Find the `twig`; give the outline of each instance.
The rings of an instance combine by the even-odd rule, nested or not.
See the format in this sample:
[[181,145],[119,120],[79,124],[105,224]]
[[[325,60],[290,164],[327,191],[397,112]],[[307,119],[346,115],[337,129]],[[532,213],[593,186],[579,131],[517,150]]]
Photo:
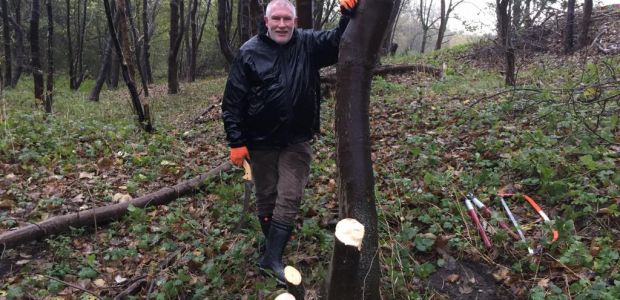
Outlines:
[[68,286],[82,291],[92,295],[98,299],[102,299],[102,298],[93,292],[81,287],[64,281],[50,276],[44,275],[40,275],[42,276],[49,279],[54,280]]
[[134,282],[128,287],[120,293],[115,296],[113,300],[119,300],[131,294],[142,285],[146,283],[146,275],[143,275],[143,276]]

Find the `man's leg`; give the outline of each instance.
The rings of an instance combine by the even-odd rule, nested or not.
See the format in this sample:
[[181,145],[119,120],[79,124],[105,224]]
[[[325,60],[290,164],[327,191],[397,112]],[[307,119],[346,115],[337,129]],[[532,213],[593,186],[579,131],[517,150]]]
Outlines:
[[262,231],[267,239],[274,208],[276,204],[278,175],[278,161],[279,151],[275,150],[250,150],[250,163],[252,171],[252,177],[254,181],[257,213],[259,221]]
[[294,227],[294,222],[300,206],[304,188],[308,180],[309,172],[309,166],[312,155],[309,143],[302,143],[287,147],[280,152],[278,163],[278,170],[279,178],[277,188],[277,194],[276,205],[273,213],[273,217],[269,232],[265,254],[259,263],[259,267],[264,271],[269,269],[280,283],[284,284],[284,265],[282,262],[282,255]]

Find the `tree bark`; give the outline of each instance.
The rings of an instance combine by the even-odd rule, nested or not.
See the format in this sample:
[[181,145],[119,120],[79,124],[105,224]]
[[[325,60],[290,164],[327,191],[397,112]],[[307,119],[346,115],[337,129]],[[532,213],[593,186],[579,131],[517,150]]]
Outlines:
[[356,289],[352,291],[356,299],[379,299],[379,270],[377,224],[377,216],[374,189],[374,179],[371,156],[369,124],[369,108],[370,90],[373,71],[394,1],[390,0],[361,1],[355,16],[351,21],[341,40],[338,66],[337,70],[338,84],[336,94],[336,115],[335,128],[337,135],[337,156],[340,218],[355,218],[364,225],[366,232],[364,237],[359,266],[356,275]]
[[145,70],[148,83],[153,83],[152,72],[150,62],[150,39],[148,21],[148,0],[143,0],[142,22],[143,32],[142,60],[144,65]]
[[[154,192],[131,200],[127,202],[123,202],[107,206],[94,208],[70,214],[53,217],[41,222],[24,226],[12,231],[8,231],[0,234],[0,245],[6,249],[13,248],[21,244],[39,239],[54,234],[58,234],[73,228],[93,225],[118,218],[125,214],[130,204],[136,207],[141,208],[153,206],[163,205],[182,197],[192,195],[204,188],[207,184],[207,180],[231,169],[231,165],[228,161],[206,173],[195,177],[185,182],[180,183],[171,187],[166,187]],[[103,0],[107,2],[110,0]]]
[[575,17],[574,13],[575,5],[575,0],[568,0],[567,4],[566,21],[564,33],[564,54],[568,54],[572,53],[574,44],[574,27]]
[[[124,80],[128,88],[131,97],[131,101],[135,112],[137,115],[139,123],[144,130],[151,133],[154,129],[151,122],[150,116],[147,109],[146,112],[140,100],[135,84],[130,75],[128,67],[124,58],[120,43],[114,27],[111,9],[110,7],[109,0],[104,0],[104,4],[109,31],[113,39],[113,43],[115,47],[120,63]],[[116,9],[119,9],[118,5]]]
[[133,20],[133,15],[131,11],[131,5],[130,1],[125,1],[125,14],[131,29],[131,35],[135,51],[132,51],[134,55],[138,69],[138,74],[139,72],[141,82],[145,97],[149,97],[149,93],[146,72],[144,64],[141,61],[141,56],[142,50],[138,38],[138,33],[135,25]]
[[40,3],[39,0],[33,0],[32,4],[29,37],[31,50],[31,65],[34,83],[34,88],[35,106],[44,105],[44,92],[43,71],[41,67],[40,55],[39,36]]
[[349,299],[353,300],[357,299],[355,291],[359,289],[356,278],[359,267],[360,257],[360,253],[364,236],[364,226],[355,219],[343,219],[336,224],[334,247],[328,275],[328,279],[326,282],[326,300],[345,300]]
[[[79,41],[78,48],[76,67],[77,67],[77,80],[75,84],[78,89],[85,77],[84,67],[83,60],[84,46],[86,25],[87,7],[87,0],[84,0],[81,17],[78,16],[79,35],[78,36]],[[78,8],[80,8],[78,0]]]
[[11,87],[14,88],[17,84],[20,78],[23,71],[23,66],[25,65],[26,57],[27,57],[24,44],[24,30],[22,27],[22,15],[21,8],[22,0],[15,0],[11,3],[15,11],[15,22],[14,26],[15,34],[15,45],[14,54],[13,56],[15,60],[13,71],[11,78]]
[[[120,66],[121,62],[119,56],[116,52],[115,48],[112,48],[112,51],[114,51],[112,56],[108,83],[110,89],[117,89],[118,87],[119,78],[120,72]],[[112,41],[112,46],[114,46],[114,41]]]
[[297,6],[298,24],[299,28],[308,29],[313,29],[313,0],[297,0]]
[[47,78],[46,82],[45,105],[45,109],[46,113],[52,113],[53,96],[54,80],[54,64],[53,53],[54,45],[53,41],[54,37],[53,20],[53,15],[52,0],[47,0],[46,5],[48,25],[47,53]]
[[74,58],[72,41],[71,24],[71,0],[66,0],[66,20],[65,18],[66,24],[67,52],[69,68],[69,82],[71,90],[78,90],[75,84],[77,80],[76,79],[77,75],[76,75]]
[[218,40],[220,47],[222,53],[229,65],[231,64],[233,60],[235,55],[232,50],[230,45],[229,38],[229,28],[230,22],[229,22],[231,11],[228,0],[218,0],[218,21],[216,26],[218,33]]
[[584,0],[583,16],[582,18],[581,29],[579,39],[579,47],[582,48],[586,47],[590,44],[589,33],[591,23],[591,19],[593,6],[593,0]]
[[393,38],[396,25],[398,18],[400,14],[403,2],[402,0],[395,0],[395,3],[393,7],[390,15],[387,29],[384,38],[382,42],[382,50],[381,48],[382,55],[390,54],[390,50],[392,49]]
[[1,0],[2,10],[3,37],[4,55],[5,56],[4,63],[5,68],[4,71],[4,77],[2,83],[3,86],[11,86],[12,68],[11,45],[11,39],[9,23],[8,8],[8,4],[7,0]]
[[510,31],[511,24],[509,10],[511,0],[496,0],[496,10],[498,22],[497,27],[500,46],[505,56],[505,84],[512,86],[516,85],[515,72],[515,53],[511,41],[511,29]]
[[418,12],[418,16],[422,29],[422,42],[420,50],[421,53],[425,53],[426,45],[428,38],[428,33],[434,25],[438,19],[437,18],[431,19],[431,14],[433,6],[433,0],[430,0],[430,3],[424,0],[420,0]]
[[129,30],[128,19],[129,17],[127,11],[126,0],[116,0],[116,8],[118,15],[119,13],[118,31],[117,33],[121,44],[123,64],[126,64],[127,67],[132,80],[135,82],[135,69],[132,58],[129,37]]
[[[102,89],[104,83],[109,76],[112,67],[113,55],[112,56],[113,39],[111,35],[109,35],[104,50],[101,60],[101,64],[95,84],[92,89],[89,96],[89,100],[94,101],[99,101],[99,96]],[[119,20],[119,14],[116,12],[115,5],[111,5],[111,8],[115,24],[118,24]],[[118,73],[118,70],[115,72]]]
[[198,4],[198,0],[193,0],[191,6],[190,17],[191,39],[189,47],[190,51],[188,59],[188,81],[193,83],[196,79],[196,64],[198,45],[198,29],[197,18]]
[[171,14],[170,17],[170,33],[168,61],[168,94],[177,94],[179,91],[178,69],[177,60],[178,53],[183,38],[184,18],[183,16],[184,12],[183,0],[171,0],[170,5]]

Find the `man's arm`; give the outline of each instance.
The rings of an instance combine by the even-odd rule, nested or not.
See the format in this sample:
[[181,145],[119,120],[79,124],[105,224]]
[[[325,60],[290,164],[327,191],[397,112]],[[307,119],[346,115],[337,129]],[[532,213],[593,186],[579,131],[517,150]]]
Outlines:
[[323,67],[335,64],[337,62],[340,39],[348,24],[350,19],[348,15],[341,15],[338,27],[325,31],[315,31],[312,33],[314,56],[317,60],[319,67]]
[[244,115],[246,114],[247,106],[246,95],[249,90],[249,83],[245,71],[243,60],[240,53],[238,54],[231,66],[222,102],[222,117],[226,133],[226,137],[230,147],[234,148],[236,147],[245,146],[246,142],[243,131]]

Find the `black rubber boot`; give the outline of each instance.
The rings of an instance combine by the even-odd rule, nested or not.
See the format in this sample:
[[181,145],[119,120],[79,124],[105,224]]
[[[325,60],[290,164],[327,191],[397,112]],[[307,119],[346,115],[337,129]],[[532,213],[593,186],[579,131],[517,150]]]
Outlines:
[[265,237],[266,240],[267,238],[269,233],[269,229],[271,225],[272,216],[258,216],[259,222],[263,233]]
[[258,216],[260,226],[262,231],[264,235],[264,239],[262,243],[260,244],[259,249],[259,253],[262,255],[265,251],[266,246],[265,246],[269,232],[269,229],[271,225],[271,221],[272,219],[271,215],[267,216]]
[[273,220],[271,223],[266,246],[266,250],[262,258],[258,264],[260,270],[264,275],[273,276],[277,280],[279,284],[285,284],[284,275],[284,265],[282,262],[282,258],[283,252],[290,237],[293,229],[293,225],[285,225]]

